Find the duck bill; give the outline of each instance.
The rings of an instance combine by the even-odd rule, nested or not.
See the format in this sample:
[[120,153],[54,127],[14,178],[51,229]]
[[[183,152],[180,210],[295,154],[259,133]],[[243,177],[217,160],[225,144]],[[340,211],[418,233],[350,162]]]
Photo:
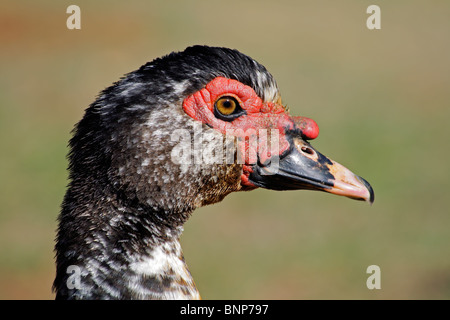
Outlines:
[[374,193],[372,188],[368,182],[340,164],[328,158],[317,151],[308,143],[300,138],[295,137],[290,141],[291,148],[279,158],[272,158],[265,165],[260,163],[256,164],[252,167],[253,171],[249,176],[249,181],[256,186],[268,189],[277,190],[296,190],[303,189],[323,191],[342,196],[373,203],[374,199]]

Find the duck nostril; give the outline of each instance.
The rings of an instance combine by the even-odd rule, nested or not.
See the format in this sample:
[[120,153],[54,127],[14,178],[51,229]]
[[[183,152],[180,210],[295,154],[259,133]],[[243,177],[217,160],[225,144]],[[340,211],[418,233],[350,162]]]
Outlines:
[[315,153],[313,149],[305,146],[303,146],[302,148],[301,146],[301,151],[306,154],[310,155],[314,155]]

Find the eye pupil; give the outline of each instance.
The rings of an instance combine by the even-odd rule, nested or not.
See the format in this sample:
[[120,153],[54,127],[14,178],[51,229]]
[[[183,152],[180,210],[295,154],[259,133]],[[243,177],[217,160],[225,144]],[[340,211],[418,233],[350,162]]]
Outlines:
[[222,104],[223,107],[228,109],[229,108],[233,107],[232,106],[232,102],[231,101],[227,99],[228,100],[225,100]]

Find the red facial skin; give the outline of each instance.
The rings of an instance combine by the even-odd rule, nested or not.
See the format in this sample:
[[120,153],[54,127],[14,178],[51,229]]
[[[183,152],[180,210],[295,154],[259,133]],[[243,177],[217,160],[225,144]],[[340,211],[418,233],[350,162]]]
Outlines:
[[[217,77],[200,90],[185,99],[182,107],[189,116],[208,125],[224,134],[231,134],[239,139],[239,147],[241,151],[241,155],[245,155],[243,161],[243,172],[241,178],[241,185],[249,187],[256,187],[247,179],[252,170],[252,165],[259,161],[264,164],[272,155],[267,149],[269,145],[271,130],[278,130],[279,138],[278,150],[279,156],[289,149],[290,145],[285,132],[297,129],[300,130],[305,139],[314,139],[318,136],[319,128],[314,120],[304,117],[292,117],[284,107],[278,102],[263,102],[251,87],[247,86],[236,80],[221,77]],[[238,101],[245,114],[231,121],[226,121],[216,118],[214,114],[214,105],[217,99],[223,96],[232,96]],[[257,144],[250,144],[247,137],[256,135]],[[265,129],[267,134],[261,134],[259,129]]]

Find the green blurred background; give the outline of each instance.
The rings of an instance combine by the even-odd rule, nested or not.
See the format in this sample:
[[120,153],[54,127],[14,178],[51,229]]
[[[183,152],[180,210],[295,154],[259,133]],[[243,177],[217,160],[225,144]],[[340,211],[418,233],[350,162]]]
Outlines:
[[[0,299],[52,299],[51,286],[54,274],[53,248],[57,216],[67,182],[67,144],[71,130],[98,92],[126,73],[157,57],[193,44],[205,44],[236,48],[264,64],[275,77],[291,113],[315,118],[322,132],[313,144],[319,150],[369,180],[377,194],[374,206],[327,194],[307,191],[281,192],[263,190],[229,195],[221,204],[198,209],[185,226],[182,244],[187,262],[204,299],[450,299],[450,212],[447,201],[449,197],[450,43],[450,1],[444,1],[200,1],[39,1],[1,1],[0,13]],[[368,30],[366,9],[371,3],[381,6],[381,30]],[[81,7],[81,30],[68,30],[66,9],[71,3]],[[373,264],[381,267],[381,290],[368,290],[366,268]]]

